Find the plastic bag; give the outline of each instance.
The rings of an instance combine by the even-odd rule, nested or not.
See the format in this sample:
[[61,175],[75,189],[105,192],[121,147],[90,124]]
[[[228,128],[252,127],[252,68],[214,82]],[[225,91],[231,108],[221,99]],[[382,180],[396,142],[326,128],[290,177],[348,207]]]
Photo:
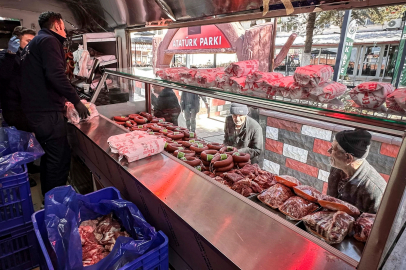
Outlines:
[[374,82],[366,82],[360,84],[349,92],[351,99],[358,105],[364,108],[375,109],[379,108],[385,101],[388,95],[394,92],[394,87],[390,83]]
[[306,65],[308,66],[299,67],[295,70],[294,77],[295,81],[301,86],[316,87],[321,84],[329,81],[332,76],[334,71],[332,67],[327,65]]
[[344,212],[340,211],[335,212],[325,211],[320,211],[306,216],[302,218],[308,232],[320,239],[330,244],[336,244],[342,242],[345,237],[352,229],[353,224],[355,220],[351,216]]
[[145,132],[139,131],[134,131],[134,132],[117,135],[109,137],[107,141],[113,153],[119,153],[119,160],[126,156],[128,162],[132,162],[146,157],[160,153],[164,150],[165,143],[165,139],[153,135],[149,135]]
[[52,258],[55,269],[67,270],[72,269],[83,269],[81,238],[78,229],[80,223],[86,220],[92,220],[112,212],[118,219],[132,238],[120,236],[117,240],[113,249],[108,256],[96,264],[86,267],[87,270],[103,269],[110,270],[117,269],[139,257],[147,251],[156,247],[158,238],[154,227],[147,223],[138,208],[132,203],[122,199],[112,200],[102,200],[97,203],[90,202],[88,197],[76,193],[71,186],[64,186],[55,188],[45,194],[45,222],[49,240],[51,246],[55,252],[56,258]]
[[340,83],[334,82],[330,82],[328,83],[323,83],[316,87],[306,88],[306,90],[311,94],[309,95],[314,96],[314,99],[320,102],[328,102],[344,94],[347,89],[348,88],[344,85]]
[[398,89],[388,96],[386,100],[386,105],[388,109],[396,112],[400,112],[404,113],[406,110],[406,89]]
[[260,201],[269,206],[275,209],[279,208],[284,202],[294,195],[290,188],[289,188],[279,183],[274,185],[261,194],[257,197]]
[[231,77],[240,77],[250,75],[257,71],[259,66],[259,61],[257,60],[245,60],[247,61],[243,61],[232,63],[231,63],[226,67],[225,72],[227,74]]
[[[66,113],[66,119],[67,117],[69,123],[76,124],[77,124],[83,119],[80,119],[79,115],[75,108],[73,104],[69,102],[67,102],[65,103]],[[81,100],[82,103],[88,108],[90,115],[85,119],[82,120],[84,121],[88,121],[93,118],[97,116],[99,116],[99,114],[94,104],[86,101],[87,100]]]
[[42,156],[44,152],[41,146],[32,133],[27,132],[18,130],[13,127],[8,127],[4,128],[0,128],[0,175],[2,176],[6,174],[17,173],[22,173],[23,171],[21,165],[32,162]]
[[316,204],[302,198],[298,196],[292,196],[294,197],[290,197],[287,201],[286,200],[280,208],[279,206],[279,210],[292,220],[300,220],[305,216],[309,214],[314,212],[318,207]]

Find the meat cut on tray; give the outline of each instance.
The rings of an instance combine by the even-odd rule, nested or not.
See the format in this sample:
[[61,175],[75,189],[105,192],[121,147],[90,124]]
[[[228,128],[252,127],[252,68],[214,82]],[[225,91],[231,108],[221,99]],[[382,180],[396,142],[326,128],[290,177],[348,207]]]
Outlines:
[[275,209],[276,209],[282,206],[284,202],[294,195],[290,188],[289,188],[279,183],[274,185],[262,193],[258,195],[258,199],[265,204]]
[[354,218],[346,213],[342,211],[333,212],[329,211],[320,211],[308,215],[302,218],[307,230],[312,234],[317,237],[323,240],[329,244],[334,244],[341,243],[347,235],[351,230],[354,222]]
[[279,206],[279,210],[290,218],[294,220],[300,220],[305,216],[312,213],[319,208],[316,204],[309,201],[298,196],[292,196],[294,197],[290,197],[287,201],[286,200],[280,208]]
[[318,201],[319,204],[323,207],[332,210],[339,211],[343,211],[352,216],[356,217],[360,215],[360,212],[358,208],[349,203],[333,197],[326,195],[322,195],[322,196]]
[[322,193],[315,188],[310,186],[304,185],[297,185],[299,186],[294,186],[293,189],[296,194],[301,197],[312,202],[318,202],[318,199],[320,199],[322,195]]
[[354,234],[354,238],[359,241],[364,242],[366,242],[369,236],[372,229],[372,226],[375,220],[376,215],[374,214],[367,213],[363,213],[356,221],[354,224],[354,229],[353,227]]

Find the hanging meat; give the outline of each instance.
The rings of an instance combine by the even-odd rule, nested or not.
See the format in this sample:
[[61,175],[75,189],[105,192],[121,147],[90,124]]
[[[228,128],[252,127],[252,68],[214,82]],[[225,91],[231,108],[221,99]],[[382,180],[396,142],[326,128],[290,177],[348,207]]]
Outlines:
[[342,211],[333,212],[329,211],[321,211],[310,214],[302,218],[307,230],[312,234],[317,237],[323,240],[329,244],[336,244],[342,242],[345,237],[351,230],[354,222],[354,218]]
[[284,202],[294,195],[290,188],[289,188],[279,183],[274,185],[262,193],[258,195],[258,199],[265,204],[275,209],[276,209],[282,206]]
[[374,214],[367,213],[363,213],[356,221],[354,224],[354,229],[353,227],[354,234],[354,238],[359,241],[364,242],[366,242],[370,234],[372,227],[373,224],[375,220],[376,215]]
[[290,218],[294,220],[300,220],[305,216],[314,212],[318,207],[317,205],[313,203],[298,196],[293,196],[288,199],[280,208],[279,206],[279,210]]

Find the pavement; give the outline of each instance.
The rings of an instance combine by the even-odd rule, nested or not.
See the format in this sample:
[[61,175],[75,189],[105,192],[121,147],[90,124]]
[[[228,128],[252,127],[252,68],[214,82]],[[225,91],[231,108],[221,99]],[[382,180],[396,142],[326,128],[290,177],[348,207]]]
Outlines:
[[[210,118],[207,117],[207,114],[203,114],[197,116],[196,123],[196,133],[198,137],[204,139],[205,141],[219,143],[223,143],[224,137],[224,132],[225,116],[214,116]],[[178,119],[178,125],[182,127],[186,127],[186,122],[183,113],[181,113]]]

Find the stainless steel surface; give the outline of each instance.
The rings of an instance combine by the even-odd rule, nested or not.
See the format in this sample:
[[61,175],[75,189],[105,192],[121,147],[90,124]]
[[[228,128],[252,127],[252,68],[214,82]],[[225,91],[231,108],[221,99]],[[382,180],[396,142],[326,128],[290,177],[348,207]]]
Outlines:
[[266,100],[249,96],[240,95],[213,89],[209,89],[166,82],[159,79],[151,78],[143,76],[132,75],[135,71],[128,69],[123,69],[125,72],[107,69],[105,74],[110,74],[125,78],[152,84],[159,85],[182,91],[184,91],[219,99],[246,104],[259,108],[282,112],[294,115],[306,117],[313,119],[344,125],[356,128],[363,128],[372,131],[395,136],[401,137],[404,133],[406,125],[397,124],[387,121],[376,120],[356,115],[351,115],[333,111],[318,110],[303,106],[283,103],[272,100]]
[[[210,243],[240,268],[245,269],[269,269],[270,264],[275,269],[353,269],[357,262],[338,252],[328,245],[294,226],[285,220],[265,210],[249,200],[219,184],[208,180],[170,157],[162,154],[154,156],[128,164],[123,161],[120,162],[121,166],[131,174],[134,178],[151,192]],[[107,137],[125,132],[102,116],[80,124],[76,127],[98,147],[112,158],[117,160],[117,155],[111,153],[107,144]],[[125,190],[129,192],[135,188],[135,182],[126,183]],[[95,158],[102,158],[98,153]]]
[[399,206],[406,187],[406,147],[405,138],[404,136],[400,150],[391,174],[378,212],[369,238],[366,245],[363,256],[361,259],[358,269],[365,270],[378,268],[383,251],[394,221]]

